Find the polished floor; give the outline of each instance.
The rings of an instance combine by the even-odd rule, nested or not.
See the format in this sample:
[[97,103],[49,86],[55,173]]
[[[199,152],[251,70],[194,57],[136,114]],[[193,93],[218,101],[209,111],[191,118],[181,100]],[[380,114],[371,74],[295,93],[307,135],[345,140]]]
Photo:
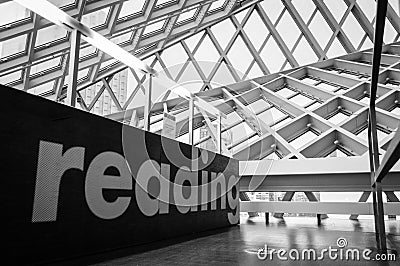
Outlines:
[[[108,258],[104,261],[95,263],[95,265],[400,265],[400,259],[398,252],[400,253],[400,220],[386,220],[386,228],[388,236],[387,242],[391,253],[395,254],[395,261],[383,262],[360,260],[345,260],[345,254],[342,260],[338,257],[335,261],[330,259],[326,252],[323,260],[312,261],[308,260],[294,260],[289,258],[286,252],[287,261],[278,259],[276,253],[273,258],[269,257],[264,260],[258,258],[257,251],[267,245],[269,249],[284,249],[288,252],[292,249],[297,249],[301,253],[305,249],[315,249],[318,257],[322,249],[330,247],[337,248],[337,238],[345,238],[347,245],[342,249],[357,249],[361,252],[367,248],[374,249],[375,239],[373,220],[364,220],[354,221],[346,219],[329,218],[322,221],[318,227],[316,218],[310,217],[287,217],[283,220],[270,218],[269,226],[265,224],[264,217],[249,218],[244,216],[241,219],[241,225],[210,235],[186,241],[131,255],[126,254],[112,259]],[[375,251],[369,257],[375,256]]]

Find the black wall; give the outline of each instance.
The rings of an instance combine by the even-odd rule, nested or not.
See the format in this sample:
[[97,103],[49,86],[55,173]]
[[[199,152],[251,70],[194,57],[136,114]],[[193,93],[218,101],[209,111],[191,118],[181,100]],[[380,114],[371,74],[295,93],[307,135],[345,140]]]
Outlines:
[[[161,141],[167,146],[176,147],[176,142],[138,129],[124,126],[119,123],[40,98],[5,86],[0,86],[0,139],[0,160],[1,180],[0,207],[1,219],[3,255],[2,260],[10,264],[34,263],[57,260],[122,247],[142,244],[217,228],[229,226],[227,214],[236,212],[230,209],[228,202],[226,210],[221,210],[218,202],[218,210],[210,210],[210,203],[207,211],[200,211],[181,214],[174,206],[170,206],[170,214],[157,214],[151,217],[144,216],[137,206],[134,189],[122,192],[111,191],[103,191],[104,197],[110,201],[114,201],[116,195],[132,196],[131,202],[125,213],[116,219],[106,220],[96,217],[89,208],[86,201],[84,188],[87,168],[95,156],[104,151],[112,151],[123,155],[130,154],[130,166],[134,175],[141,164],[149,158],[161,163],[170,163],[163,151]],[[62,144],[64,152],[73,147],[85,147],[84,170],[67,170],[62,177],[60,186],[57,217],[56,221],[32,223],[33,204],[38,163],[39,145],[40,140]],[[219,155],[204,170],[211,172],[223,172],[238,175],[238,162]],[[191,147],[185,144],[179,144],[180,148],[187,157],[191,157]],[[178,168],[171,164],[171,182]],[[124,138],[125,146],[121,145]]]

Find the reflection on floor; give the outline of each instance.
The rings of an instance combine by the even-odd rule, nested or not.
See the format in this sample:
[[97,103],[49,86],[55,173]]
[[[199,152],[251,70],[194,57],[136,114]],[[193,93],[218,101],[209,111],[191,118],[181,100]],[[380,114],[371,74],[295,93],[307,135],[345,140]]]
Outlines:
[[[323,260],[309,261],[296,261],[289,258],[288,253],[284,254],[289,260],[283,261],[278,259],[275,252],[273,259],[260,260],[257,256],[257,250],[267,245],[269,249],[273,248],[277,250],[282,248],[288,251],[292,249],[298,249],[301,255],[302,249],[315,249],[318,256],[323,248],[337,248],[337,238],[345,238],[348,244],[342,250],[353,249],[359,249],[362,258],[362,251],[367,248],[373,249],[375,245],[375,238],[373,220],[362,220],[358,221],[330,218],[322,221],[322,225],[318,226],[316,218],[308,217],[288,217],[283,220],[270,218],[270,224],[266,225],[263,217],[256,217],[252,218],[242,217],[240,226],[235,226],[224,232],[180,243],[150,251],[106,261],[96,265],[400,265],[400,256],[396,253],[400,251],[400,221],[392,220],[386,222],[386,228],[388,236],[388,246],[395,255],[396,261],[386,262],[366,261],[362,259],[358,261],[350,260],[330,260],[327,252]],[[297,256],[293,252],[292,257]],[[375,256],[374,252],[370,257]]]

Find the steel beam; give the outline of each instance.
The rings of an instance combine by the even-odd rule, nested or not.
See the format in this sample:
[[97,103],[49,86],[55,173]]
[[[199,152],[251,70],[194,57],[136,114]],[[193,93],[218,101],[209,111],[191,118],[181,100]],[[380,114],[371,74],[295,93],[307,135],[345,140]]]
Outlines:
[[69,106],[75,107],[76,103],[77,93],[77,79],[78,75],[79,55],[81,35],[81,34],[78,30],[74,30],[71,34],[71,48],[69,62],[69,79],[67,91],[66,104],[71,105]]
[[149,75],[149,82],[148,86],[145,86],[145,96],[144,115],[144,130],[149,131],[150,131],[150,120],[152,103],[151,99],[152,91],[152,87],[153,79],[152,75]]
[[384,219],[384,213],[382,197],[382,187],[381,182],[375,182],[375,174],[379,167],[379,153],[376,123],[376,114],[375,105],[377,86],[379,78],[380,64],[382,50],[383,38],[388,0],[378,0],[377,3],[374,41],[373,56],[370,95],[370,103],[369,112],[368,131],[369,149],[369,153],[371,176],[371,181],[373,188],[373,197],[374,213],[377,242],[377,248],[383,252],[386,252],[387,248],[386,243],[386,237]]

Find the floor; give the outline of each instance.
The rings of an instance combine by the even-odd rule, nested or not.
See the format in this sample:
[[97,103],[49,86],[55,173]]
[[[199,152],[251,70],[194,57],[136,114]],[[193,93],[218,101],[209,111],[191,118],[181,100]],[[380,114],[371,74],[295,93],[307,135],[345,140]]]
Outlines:
[[[266,226],[264,217],[241,217],[241,225],[233,227],[227,230],[211,235],[178,243],[153,250],[131,255],[127,255],[95,264],[96,265],[400,265],[400,258],[397,252],[400,252],[400,220],[386,220],[386,228],[388,236],[388,247],[395,257],[395,261],[385,262],[367,261],[362,258],[362,251],[367,248],[374,249],[375,243],[375,237],[373,225],[373,220],[364,220],[354,221],[346,219],[329,218],[322,221],[319,227],[315,217],[287,217],[283,220],[270,218],[270,223]],[[347,246],[343,247],[344,252],[348,249],[359,249],[361,260],[352,260],[346,261],[344,254],[342,259],[330,260],[327,252],[322,260],[308,261],[306,252],[306,260],[293,260],[288,257],[289,253],[281,254],[289,260],[280,260],[275,253],[271,260],[270,254],[271,250],[285,249],[288,253],[292,249],[297,249],[300,253],[300,259],[303,249],[315,249],[317,257],[321,254],[321,250],[330,246],[337,248],[337,238],[345,238]],[[266,245],[270,251],[266,260],[261,260],[257,255],[259,249]],[[373,252],[370,256],[372,258],[377,253]],[[294,258],[297,253],[291,253]],[[260,253],[261,256],[266,253]]]

